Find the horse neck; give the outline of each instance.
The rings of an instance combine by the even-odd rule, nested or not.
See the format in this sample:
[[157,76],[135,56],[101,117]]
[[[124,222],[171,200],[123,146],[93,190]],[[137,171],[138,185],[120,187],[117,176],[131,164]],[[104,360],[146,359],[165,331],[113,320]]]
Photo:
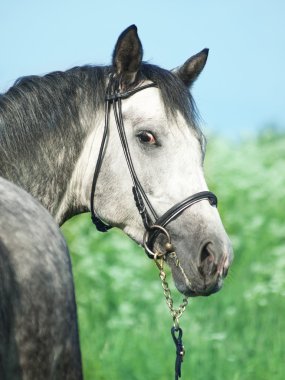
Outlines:
[[[24,79],[0,98],[0,175],[23,188],[42,203],[56,219],[59,224],[70,217],[86,210],[86,205],[81,205],[77,200],[77,194],[70,189],[70,182],[77,162],[83,149],[84,143],[90,131],[91,125],[83,115],[90,107],[86,101],[91,95],[85,91],[86,83],[88,79],[87,70],[77,68],[65,73],[56,73],[46,77],[36,77]],[[91,92],[97,91],[93,87]]]

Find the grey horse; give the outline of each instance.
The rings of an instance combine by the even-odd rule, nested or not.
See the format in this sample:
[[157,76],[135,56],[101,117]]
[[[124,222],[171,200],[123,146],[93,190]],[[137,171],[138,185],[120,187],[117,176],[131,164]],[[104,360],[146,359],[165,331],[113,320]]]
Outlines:
[[0,380],[82,380],[81,358],[80,354],[73,280],[69,255],[65,241],[52,217],[39,203],[27,193],[10,182],[0,178],[0,354]]
[[[168,71],[142,61],[143,49],[134,25],[123,32],[115,45],[112,66],[90,66],[76,67],[65,72],[55,72],[42,77],[33,76],[20,79],[8,92],[0,97],[0,175],[28,191],[45,206],[60,225],[75,214],[89,211],[92,180],[104,128],[105,116],[104,109],[106,89],[112,75],[119,79],[122,91],[137,88],[153,82],[156,86],[137,92],[132,96],[122,100],[122,116],[125,126],[126,138],[136,173],[145,192],[158,216],[163,215],[171,206],[196,193],[208,190],[203,171],[203,163],[205,152],[205,140],[197,122],[197,114],[194,101],[189,90],[205,66],[208,53],[207,48],[188,59],[181,67]],[[176,286],[185,295],[208,295],[220,289],[233,257],[231,244],[222,224],[218,211],[206,200],[202,200],[185,211],[168,226],[183,274],[172,260],[168,260]],[[98,216],[110,225],[118,227],[138,243],[142,245],[145,228],[133,199],[132,184],[117,131],[115,116],[110,112],[108,138],[94,196],[95,209]]]
[[[121,117],[124,123],[126,139],[137,176],[145,193],[158,216],[163,215],[170,207],[195,193],[208,191],[203,171],[206,142],[198,124],[197,112],[193,98],[189,90],[204,68],[208,54],[207,48],[193,56],[178,68],[169,71],[142,61],[143,49],[135,26],[131,26],[120,35],[114,49],[112,64],[108,66],[90,66],[76,67],[64,72],[56,72],[41,76],[32,76],[19,79],[12,88],[0,97],[0,175],[27,191],[43,205],[60,225],[74,215],[89,211],[93,175],[100,150],[106,115],[104,111],[106,90],[112,78],[116,78],[123,92],[143,88],[132,96],[122,100]],[[1,206],[1,256],[4,281],[0,287],[4,305],[1,311],[0,333],[4,334],[4,344],[11,349],[9,356],[1,352],[2,368],[6,373],[19,365],[27,379],[56,377],[66,363],[76,375],[67,379],[80,378],[81,369],[71,269],[65,245],[57,229],[45,212],[25,194],[14,188],[15,197],[9,201],[10,184],[2,181]],[[206,199],[195,204],[169,223],[168,227],[179,262],[167,258],[177,289],[186,296],[210,295],[220,289],[233,257],[232,247],[216,208]],[[145,227],[133,199],[132,182],[116,128],[116,116],[109,113],[109,132],[95,192],[92,200],[98,218],[122,230],[139,244],[143,244]],[[44,376],[28,374],[30,365],[33,370],[44,364],[48,375]],[[40,362],[26,361],[25,357],[31,352],[37,352]],[[27,303],[18,302],[22,293],[27,295]],[[68,363],[73,354],[75,363]],[[13,298],[6,296],[8,291],[12,292]],[[31,331],[29,343],[27,331]],[[22,349],[23,359],[19,356]]]

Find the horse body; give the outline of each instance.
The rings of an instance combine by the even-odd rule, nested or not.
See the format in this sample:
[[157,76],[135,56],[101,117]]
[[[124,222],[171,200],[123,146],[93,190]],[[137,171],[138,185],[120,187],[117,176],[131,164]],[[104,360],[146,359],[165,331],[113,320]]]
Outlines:
[[42,380],[55,379],[81,380],[82,375],[73,281],[69,254],[64,240],[55,223],[46,210],[27,193],[6,180],[0,178],[0,208],[1,212],[0,225],[0,380],[30,380],[35,379]]

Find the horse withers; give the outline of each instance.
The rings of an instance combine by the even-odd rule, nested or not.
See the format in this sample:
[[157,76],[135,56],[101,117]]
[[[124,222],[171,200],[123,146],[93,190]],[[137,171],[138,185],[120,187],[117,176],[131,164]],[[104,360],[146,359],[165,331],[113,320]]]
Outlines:
[[7,380],[78,380],[82,379],[81,358],[79,344],[76,310],[73,282],[70,259],[65,241],[56,224],[47,211],[33,198],[23,190],[0,177],[0,380]]

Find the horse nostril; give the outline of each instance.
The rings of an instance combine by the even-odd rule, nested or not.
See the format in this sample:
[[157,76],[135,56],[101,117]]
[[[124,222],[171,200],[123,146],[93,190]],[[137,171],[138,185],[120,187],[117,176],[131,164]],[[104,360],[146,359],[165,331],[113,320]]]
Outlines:
[[211,251],[210,248],[211,243],[206,243],[201,250],[200,257],[200,263],[198,267],[199,272],[203,277],[210,276],[215,274],[217,270],[217,265],[215,264],[214,255]]
[[228,267],[224,267],[223,270],[223,277],[225,278],[227,276],[229,268]]

